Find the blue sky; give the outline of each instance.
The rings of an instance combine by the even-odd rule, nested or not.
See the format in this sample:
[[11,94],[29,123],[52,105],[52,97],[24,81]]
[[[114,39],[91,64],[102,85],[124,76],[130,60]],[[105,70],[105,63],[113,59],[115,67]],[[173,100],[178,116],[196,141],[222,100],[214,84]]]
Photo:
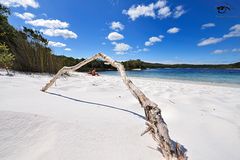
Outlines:
[[[78,1],[74,0],[20,0],[0,0],[0,2],[11,8],[12,14],[9,19],[10,23],[19,29],[24,26],[42,31],[45,37],[50,41],[49,45],[53,50],[55,54],[70,56],[78,58],[87,58],[99,52],[103,52],[108,55],[117,60],[140,59],[151,62],[172,63],[230,63],[240,61],[240,0],[228,0],[220,2],[216,0],[207,1],[199,0],[174,0],[170,1],[160,0],[82,0]],[[223,14],[217,13],[216,7],[222,4],[231,8]]]

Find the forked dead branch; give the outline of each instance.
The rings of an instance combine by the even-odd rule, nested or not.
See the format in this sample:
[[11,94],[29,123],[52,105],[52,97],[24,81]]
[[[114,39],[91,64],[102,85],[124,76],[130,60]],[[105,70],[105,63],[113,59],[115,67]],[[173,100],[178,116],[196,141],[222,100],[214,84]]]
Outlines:
[[92,57],[83,61],[79,63],[74,66],[68,67],[64,67],[60,70],[57,73],[41,90],[45,92],[48,88],[52,86],[57,79],[63,74],[67,72],[74,71],[80,68],[90,62],[99,58],[101,58],[105,61],[109,63],[119,71],[122,79],[124,83],[129,89],[133,95],[137,98],[139,102],[144,109],[147,122],[146,123],[147,127],[146,131],[141,135],[143,135],[149,132],[151,133],[154,140],[158,143],[159,147],[159,149],[163,155],[166,160],[186,160],[187,158],[186,153],[185,155],[186,150],[182,145],[172,140],[171,140],[167,126],[162,117],[161,112],[157,105],[144,95],[144,93],[136,87],[133,83],[126,75],[124,66],[122,64],[115,61],[109,57],[102,53],[98,53]]

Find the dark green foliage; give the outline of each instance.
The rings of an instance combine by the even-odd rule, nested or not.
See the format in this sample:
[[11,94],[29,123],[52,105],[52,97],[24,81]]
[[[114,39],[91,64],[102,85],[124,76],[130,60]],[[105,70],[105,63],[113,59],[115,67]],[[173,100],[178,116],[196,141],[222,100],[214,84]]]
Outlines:
[[0,5],[0,15],[1,15],[6,17],[10,15],[10,9],[1,4]]
[[[95,60],[90,63],[86,65],[79,69],[81,70],[78,71],[88,71],[93,69],[94,68],[98,71],[113,70],[115,70],[115,68],[110,65],[106,65],[104,61],[97,59],[99,60]],[[83,58],[82,60],[84,60]]]
[[138,59],[136,60],[131,60],[123,62],[122,62],[126,69],[127,70],[134,69],[138,69],[136,68],[141,69],[146,69],[146,66],[143,64],[146,63]]
[[229,64],[228,66],[231,68],[240,68],[240,62],[236,62],[238,63]]
[[23,35],[26,35],[28,39],[31,43],[36,43],[41,44],[46,47],[48,44],[48,40],[43,37],[40,32],[41,31],[38,31],[24,27],[23,28]]

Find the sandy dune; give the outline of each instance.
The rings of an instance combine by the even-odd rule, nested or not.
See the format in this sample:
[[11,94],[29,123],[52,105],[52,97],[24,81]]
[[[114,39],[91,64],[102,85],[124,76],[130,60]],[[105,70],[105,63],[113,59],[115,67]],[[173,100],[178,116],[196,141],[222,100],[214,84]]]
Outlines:
[[[121,81],[120,77],[108,76],[93,77],[80,73],[74,73],[72,77],[62,78],[57,81],[57,85],[50,88],[48,93],[44,93],[40,91],[41,87],[51,78],[46,75],[26,75],[17,73],[14,77],[0,76],[0,160],[51,160],[55,159],[62,160],[74,160],[79,159],[94,160],[98,159],[113,160],[121,160],[125,159],[140,160],[146,159],[153,160],[159,160],[162,156],[156,149],[156,145],[149,134],[142,137],[140,135],[145,129],[144,122],[143,111],[137,101],[130,93]],[[187,150],[187,154],[189,158],[195,160],[212,159],[225,160],[227,159],[236,160],[240,159],[239,151],[240,139],[240,87],[218,86],[196,83],[190,83],[176,82],[164,80],[156,80],[133,78],[134,83],[150,98],[159,105],[170,131],[170,136],[175,140],[183,144]]]

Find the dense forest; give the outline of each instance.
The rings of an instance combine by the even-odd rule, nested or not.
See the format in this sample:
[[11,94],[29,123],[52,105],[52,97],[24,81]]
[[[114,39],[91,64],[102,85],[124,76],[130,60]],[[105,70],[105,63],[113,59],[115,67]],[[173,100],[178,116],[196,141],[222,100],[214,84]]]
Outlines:
[[[64,66],[71,66],[76,64],[85,59],[77,59],[70,57],[54,55],[52,51],[48,46],[48,40],[42,36],[42,34],[38,31],[34,30],[24,27],[20,30],[16,30],[13,26],[8,23],[8,17],[11,13],[10,14],[10,9],[0,4],[0,44],[3,44],[7,46],[9,50],[14,56],[13,69],[18,71],[31,72],[40,72],[55,73]],[[240,68],[240,61],[239,63],[224,65],[199,65],[181,64],[169,65],[171,64],[150,63],[144,62],[138,59],[139,60],[131,60],[122,62],[127,70],[135,69],[138,68],[142,69],[151,68]],[[95,60],[81,68],[79,71],[88,71],[93,68],[95,68],[98,70],[113,70],[114,68],[109,65],[105,64],[104,61],[99,60]]]

